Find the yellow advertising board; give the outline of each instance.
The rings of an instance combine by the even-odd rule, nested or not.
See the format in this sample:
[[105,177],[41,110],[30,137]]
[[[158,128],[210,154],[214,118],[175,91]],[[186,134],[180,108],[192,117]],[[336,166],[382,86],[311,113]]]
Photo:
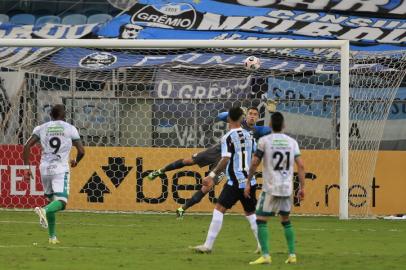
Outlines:
[[[150,182],[146,177],[151,170],[158,169],[177,159],[189,157],[202,149],[147,148],[139,147],[88,147],[84,158],[77,167],[72,169],[68,209],[124,211],[173,211],[181,204],[192,195],[194,191],[200,188],[201,181],[207,172],[208,168],[201,168],[197,166],[187,167],[167,173],[162,177]],[[373,214],[383,214],[406,213],[406,197],[404,193],[406,186],[403,169],[406,158],[406,152],[379,152],[376,170],[372,180],[359,179],[349,183],[349,194],[350,212],[363,211],[367,205]],[[339,151],[325,150],[308,150],[301,153],[306,167],[306,197],[304,201],[295,200],[293,212],[300,214],[337,214],[339,198]],[[219,185],[197,205],[189,211],[211,212],[225,181]],[[357,164],[352,164],[350,175],[357,172]],[[243,208],[239,204],[234,207],[233,212],[241,212]],[[258,182],[262,184],[262,179],[258,176]]]

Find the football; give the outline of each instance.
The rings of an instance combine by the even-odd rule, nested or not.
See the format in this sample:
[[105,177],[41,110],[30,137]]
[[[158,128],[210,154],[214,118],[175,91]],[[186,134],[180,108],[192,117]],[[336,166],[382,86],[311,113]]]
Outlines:
[[250,71],[258,70],[260,67],[261,66],[260,59],[254,56],[250,56],[245,59],[244,64],[245,68]]

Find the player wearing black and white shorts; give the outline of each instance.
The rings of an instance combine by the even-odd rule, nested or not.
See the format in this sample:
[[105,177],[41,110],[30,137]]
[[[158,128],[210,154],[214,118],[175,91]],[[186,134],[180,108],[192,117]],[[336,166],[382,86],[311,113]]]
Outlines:
[[[151,172],[147,177],[152,180],[168,171],[179,169],[186,166],[198,165],[200,167],[209,166],[209,170],[216,166],[221,157],[221,148],[220,144],[217,144],[205,150],[192,155],[192,157],[178,160],[167,165],[159,170]],[[224,172],[221,172],[213,178],[213,181],[203,181],[201,190],[196,191],[191,198],[187,200],[185,204],[178,208],[176,212],[178,217],[182,218],[184,213],[187,209],[200,202],[209,191],[222,180],[224,176]],[[270,127],[264,126],[256,126],[255,124],[259,117],[259,112],[256,107],[252,107],[247,110],[247,114],[241,123],[241,127],[252,135],[256,139],[257,139],[270,133],[271,131]],[[222,121],[227,121],[228,117],[228,112],[219,113],[218,119]]]
[[255,140],[249,132],[241,127],[241,122],[242,112],[241,108],[237,107],[229,110],[229,121],[230,131],[221,139],[221,159],[217,165],[203,181],[213,181],[213,177],[219,173],[225,170],[227,177],[227,181],[225,184],[213,211],[213,215],[205,243],[193,248],[196,252],[202,252],[206,253],[212,250],[215,240],[221,228],[224,214],[227,210],[232,208],[239,200],[243,206],[246,217],[250,224],[255,237],[256,237],[257,231],[255,210],[256,200],[255,190],[256,186],[256,180],[254,176],[248,180],[253,187],[251,195],[248,199],[244,197],[244,189],[247,181],[248,171],[253,153],[256,148]]

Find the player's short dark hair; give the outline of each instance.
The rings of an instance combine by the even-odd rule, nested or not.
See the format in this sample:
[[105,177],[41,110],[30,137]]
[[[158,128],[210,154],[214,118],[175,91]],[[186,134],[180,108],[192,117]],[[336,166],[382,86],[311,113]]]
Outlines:
[[271,115],[271,123],[272,131],[277,132],[281,132],[283,128],[284,122],[284,118],[281,112],[276,112]]
[[247,113],[249,110],[254,110],[258,112],[259,114],[259,109],[255,106],[250,106],[252,107],[248,107]]
[[50,115],[52,119],[63,119],[65,116],[65,106],[62,104],[57,104],[53,106],[50,112]]
[[240,107],[233,107],[229,109],[228,113],[228,117],[233,121],[238,121],[240,119],[244,112],[243,111]]

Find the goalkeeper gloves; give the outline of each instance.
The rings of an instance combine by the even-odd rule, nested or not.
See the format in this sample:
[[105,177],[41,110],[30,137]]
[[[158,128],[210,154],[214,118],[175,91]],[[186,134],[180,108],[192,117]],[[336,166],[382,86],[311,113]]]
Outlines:
[[239,107],[242,109],[244,117],[247,116],[248,108],[243,106]]
[[266,102],[266,107],[269,113],[273,113],[276,112],[277,101],[276,101],[272,99],[268,99]]

